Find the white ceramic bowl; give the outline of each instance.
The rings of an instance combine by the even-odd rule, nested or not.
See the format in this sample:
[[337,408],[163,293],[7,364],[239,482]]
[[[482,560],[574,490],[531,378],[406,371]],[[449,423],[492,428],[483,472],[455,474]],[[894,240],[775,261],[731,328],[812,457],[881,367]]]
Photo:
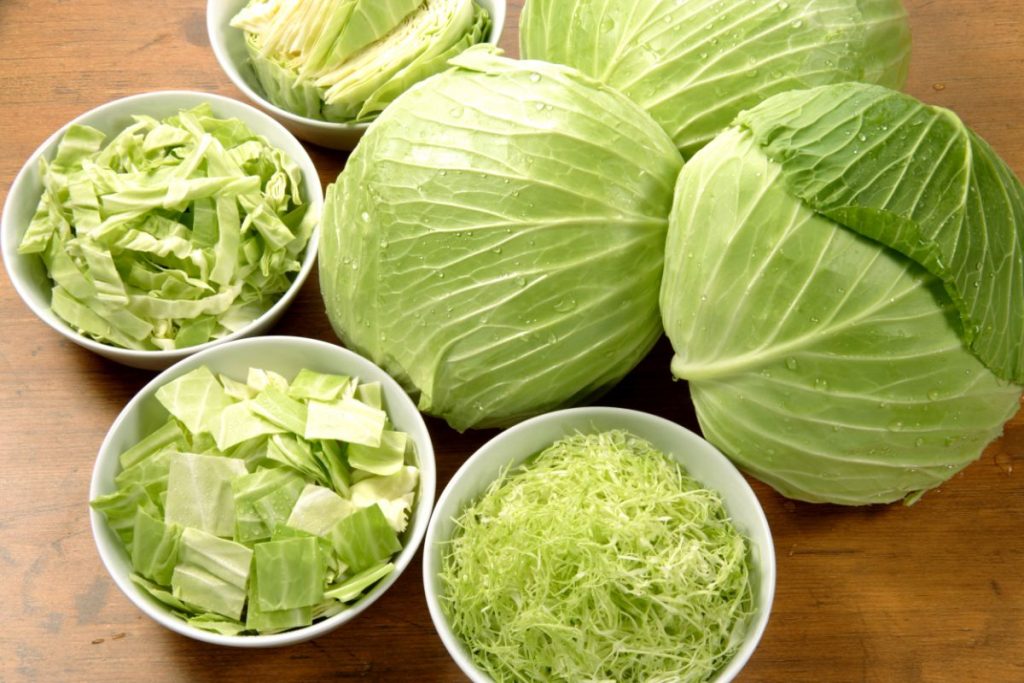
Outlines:
[[465,674],[475,683],[490,683],[491,679],[474,665],[464,646],[452,631],[438,600],[443,588],[438,578],[445,543],[454,533],[454,519],[466,505],[475,500],[508,464],[515,465],[538,453],[561,438],[574,433],[597,433],[615,429],[628,431],[651,442],[655,447],[679,461],[693,477],[709,488],[718,491],[735,525],[751,541],[753,565],[752,579],[756,609],[743,644],[731,660],[712,679],[714,683],[726,683],[733,680],[752,655],[767,625],[774,594],[776,572],[773,542],[764,513],[753,491],[735,467],[711,444],[678,424],[643,412],[607,407],[585,407],[552,412],[523,422],[492,439],[467,460],[447,485],[439,499],[427,531],[424,553],[423,579],[429,609],[434,625],[450,654]]
[[130,558],[119,538],[108,526],[103,515],[90,508],[92,532],[102,561],[118,587],[139,609],[168,629],[200,641],[222,645],[259,648],[293,644],[321,636],[347,622],[371,606],[398,578],[412,560],[424,536],[435,494],[436,474],[433,448],[425,423],[414,403],[395,381],[380,368],[353,352],[326,342],[296,337],[272,336],[237,341],[217,346],[187,358],[154,378],[126,405],[109,430],[100,448],[93,471],[89,493],[90,499],[115,491],[114,478],[119,470],[119,454],[164,423],[167,413],[155,398],[157,388],[204,364],[212,370],[244,381],[249,366],[273,370],[290,378],[303,369],[354,376],[364,381],[381,382],[386,410],[396,428],[407,433],[415,444],[420,480],[408,527],[401,537],[403,547],[394,560],[395,569],[349,609],[310,626],[278,634],[251,636],[226,636],[196,628],[170,613],[168,609],[136,586],[129,578],[131,567]]
[[17,292],[29,308],[44,322],[71,341],[100,355],[129,366],[151,370],[161,370],[190,355],[221,343],[266,332],[280,317],[293,300],[312,270],[316,260],[320,232],[319,225],[312,233],[299,271],[290,287],[268,311],[244,328],[223,338],[185,349],[143,351],[125,349],[97,342],[76,332],[50,309],[51,284],[41,260],[35,255],[19,255],[17,249],[35,211],[42,193],[39,158],[52,159],[65,132],[73,124],[89,125],[107,134],[108,140],[132,123],[132,116],[142,114],[163,118],[204,103],[209,104],[217,117],[240,119],[255,132],[265,137],[271,145],[282,150],[299,165],[303,175],[303,195],[317,215],[323,214],[323,191],[315,166],[303,147],[287,130],[267,115],[242,102],[213,94],[187,91],[162,91],[135,95],[109,102],[78,117],[57,131],[32,154],[19,173],[10,189],[3,211],[1,234],[4,266]]
[[[248,4],[250,0],[207,0],[207,28],[210,42],[218,62],[231,81],[255,103],[279,121],[300,139],[331,149],[352,150],[368,127],[370,123],[343,124],[314,119],[298,115],[281,108],[267,100],[252,68],[249,64],[243,31],[230,27],[230,20],[244,7]],[[490,13],[492,21],[490,34],[484,42],[497,45],[502,33],[506,14],[506,0],[475,0]]]

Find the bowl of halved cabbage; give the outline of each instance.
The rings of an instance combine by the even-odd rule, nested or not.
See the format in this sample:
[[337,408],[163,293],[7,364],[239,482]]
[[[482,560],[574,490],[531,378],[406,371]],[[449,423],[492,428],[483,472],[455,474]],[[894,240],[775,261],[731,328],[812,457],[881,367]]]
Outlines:
[[347,150],[353,149],[370,123],[395,98],[416,83],[448,68],[447,61],[477,43],[497,44],[504,27],[506,0],[380,0],[372,3],[353,0],[209,0],[207,7],[207,30],[216,58],[232,82],[248,97],[303,140],[329,148]]
[[264,337],[227,343],[194,355],[157,376],[127,404],[102,442],[90,486],[92,532],[101,558],[117,586],[142,611],[168,629],[204,642],[239,647],[272,647],[305,641],[337,628],[371,606],[409,565],[424,535],[434,499],[435,465],[431,441],[422,417],[399,385],[378,367],[346,349],[320,341],[294,337]]

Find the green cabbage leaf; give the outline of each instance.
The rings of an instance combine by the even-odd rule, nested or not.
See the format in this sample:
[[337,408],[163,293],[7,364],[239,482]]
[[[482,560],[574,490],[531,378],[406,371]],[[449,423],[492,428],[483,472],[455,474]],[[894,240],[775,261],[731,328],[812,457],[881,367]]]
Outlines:
[[766,155],[780,163],[788,189],[816,212],[910,257],[940,279],[960,314],[965,342],[994,373],[1007,380],[1024,384],[1024,233],[1024,187],[988,144],[964,125],[951,111],[925,105],[909,96],[883,88],[851,83],[833,87],[784,94],[738,118],[738,123],[751,132]]

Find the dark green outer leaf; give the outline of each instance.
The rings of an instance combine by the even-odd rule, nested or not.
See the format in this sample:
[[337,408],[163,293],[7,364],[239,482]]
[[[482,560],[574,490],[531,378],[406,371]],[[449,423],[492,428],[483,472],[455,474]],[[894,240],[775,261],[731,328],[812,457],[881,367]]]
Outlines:
[[661,305],[666,331],[674,347],[673,374],[688,381],[704,435],[738,464],[789,497],[816,502],[859,504],[890,502],[936,487],[976,458],[1019,407],[1020,387],[999,379],[964,345],[956,310],[937,279],[909,259],[822,216],[789,193],[780,166],[767,158],[747,131],[731,128],[694,157],[680,176],[667,243]]
[[781,165],[785,180],[791,191],[817,212],[908,256],[940,278],[960,313],[965,339],[975,354],[998,376],[1021,384],[1024,376],[1024,188],[993,150],[950,111],[928,106],[908,96],[881,87],[850,83],[781,95],[738,117],[738,123],[749,130],[767,155]]

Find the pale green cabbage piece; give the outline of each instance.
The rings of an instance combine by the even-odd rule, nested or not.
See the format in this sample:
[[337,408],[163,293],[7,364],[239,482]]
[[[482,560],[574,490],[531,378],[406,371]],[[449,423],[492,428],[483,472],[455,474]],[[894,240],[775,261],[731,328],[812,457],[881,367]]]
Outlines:
[[297,399],[314,399],[327,402],[340,398],[351,386],[354,392],[356,384],[352,379],[346,376],[318,373],[303,369],[295,378],[289,386],[287,395]]
[[506,469],[483,493],[456,514],[454,534],[445,542],[439,574],[441,607],[453,631],[474,663],[496,683],[527,681],[622,681],[697,682],[711,680],[741,646],[755,610],[750,545],[732,522],[718,492],[707,489],[649,443],[627,432],[613,432],[568,435],[513,470]]
[[[121,467],[126,470],[139,463],[158,452],[174,445],[184,445],[183,441],[184,435],[176,420],[170,418],[164,425],[145,437],[138,443],[121,454],[119,460]],[[160,395],[158,390],[158,399]]]
[[309,483],[303,490],[295,504],[286,523],[289,527],[319,536],[326,536],[332,526],[340,520],[355,511],[355,507],[350,500],[343,498],[330,488]]
[[339,559],[353,572],[360,572],[382,562],[401,549],[401,544],[395,532],[385,518],[379,506],[375,504],[347,515],[332,526],[327,535],[333,545]]
[[192,625],[202,629],[218,633],[222,635],[237,635],[244,631],[246,627],[239,621],[225,617],[222,617],[216,613],[208,612],[197,616],[188,618],[187,622]]
[[312,452],[314,458],[326,476],[325,480],[327,484],[340,493],[346,496],[350,495],[350,486],[352,478],[352,474],[348,467],[345,455],[339,441],[332,439],[319,439],[314,442]]
[[391,563],[383,563],[362,571],[343,582],[325,591],[325,596],[336,599],[342,602],[347,602],[361,595],[366,588],[373,585],[391,573],[395,566]]
[[124,488],[133,483],[140,484],[154,501],[160,501],[162,496],[167,489],[170,466],[179,452],[175,450],[160,450],[139,463],[121,471],[115,478],[115,484],[120,488]]
[[402,466],[395,473],[385,476],[372,476],[362,479],[351,486],[351,501],[357,508],[379,507],[388,524],[397,532],[403,532],[407,525],[407,516],[415,497],[415,491],[419,475],[418,467]]
[[386,419],[386,413],[353,398],[343,398],[339,401],[329,402],[310,400],[308,404],[308,415],[304,435],[307,440],[320,439],[334,439],[374,447],[380,447]]
[[175,597],[172,592],[161,585],[151,582],[140,575],[136,573],[131,573],[128,578],[137,586],[159,602],[171,609],[172,613],[181,618],[188,620],[193,615],[202,610],[201,609],[183,602]]
[[305,485],[305,478],[290,468],[273,468],[271,469],[259,469],[254,472],[237,477],[232,481],[232,485],[236,522],[235,539],[244,542],[270,538],[275,530],[286,522]]
[[528,0],[521,19],[520,50],[525,59],[539,59],[571,65],[623,92],[647,110],[665,128],[685,155],[690,156],[730,123],[737,114],[772,95],[790,90],[848,81],[864,81],[900,88],[906,77],[910,54],[910,36],[906,13],[900,0],[648,0]]
[[[131,580],[142,590],[192,626],[228,635],[271,633],[298,628],[339,613],[392,571],[391,556],[403,546],[396,532],[404,530],[418,483],[415,448],[404,433],[393,431],[380,383],[363,384],[354,378],[303,370],[292,380],[272,371],[250,368],[244,383],[201,366],[156,389],[156,402],[170,414],[156,429],[122,452],[113,492],[90,501],[123,543],[132,564]],[[354,416],[341,430],[359,442],[343,442],[327,436],[306,437],[311,404],[320,402],[329,407],[340,404]],[[381,477],[368,470],[350,470],[347,450],[362,448],[355,464],[392,475]]]
[[[1020,370],[1022,196],[1019,183],[991,151],[950,114],[877,86],[846,84],[777,96],[739,118],[739,126],[725,132],[692,159],[679,178],[668,241],[661,301],[665,327],[676,353],[671,372],[688,382],[704,435],[745,469],[791,498],[856,505],[915,499],[974,461],[1018,408],[1022,387],[1010,382]],[[963,320],[985,320],[987,325],[968,333]]]
[[304,431],[307,418],[307,409],[305,404],[298,400],[293,399],[274,387],[269,387],[264,390],[249,404],[252,411],[269,422],[291,433],[300,433]]
[[95,498],[89,504],[104,515],[110,528],[115,532],[126,546],[130,546],[133,540],[137,510],[142,510],[153,517],[161,513],[159,508],[146,489],[138,483],[132,482],[125,486],[120,488],[115,492]]
[[452,61],[454,68],[408,91],[385,112],[363,138],[337,181],[328,190],[320,258],[321,289],[333,328],[347,344],[384,367],[418,398],[421,410],[443,417],[456,429],[506,425],[549,409],[585,400],[610,388],[640,361],[661,334],[657,295],[672,187],[683,161],[671,141],[641,109],[619,94],[565,67],[538,62],[513,61],[474,47]]
[[232,19],[231,25],[244,31],[247,49],[255,75],[268,99],[280,107],[306,117],[345,123],[370,121],[408,87],[445,69],[447,60],[488,37],[492,20],[486,10],[471,0],[254,0]]
[[234,402],[210,370],[205,366],[201,366],[160,387],[156,393],[156,397],[163,407],[191,433],[212,432],[219,414]]
[[178,560],[179,548],[182,531],[181,527],[175,524],[167,524],[147,513],[145,509],[139,508],[136,515],[131,551],[131,560],[133,568],[142,576],[162,585],[168,585]]
[[246,598],[246,590],[253,551],[244,545],[209,534],[195,528],[187,527],[182,532],[179,556],[171,581],[174,597],[197,607],[237,620],[241,617]]
[[217,536],[231,538],[235,531],[234,499],[232,492],[232,480],[247,473],[244,461],[219,456],[184,453],[177,453],[170,463],[168,482],[165,521],[187,528],[194,528]]
[[185,348],[221,338],[246,326],[269,309],[291,284],[318,218],[301,191],[301,173],[296,163],[236,119],[217,119],[206,104],[159,121],[142,115],[103,147],[105,135],[88,126],[72,125],[64,135],[52,162],[40,161],[44,195],[19,247],[19,253],[40,257],[52,283],[52,310],[79,333],[104,343],[141,350]]
[[217,448],[222,451],[226,451],[238,445],[256,438],[273,434],[284,433],[286,430],[265,419],[254,410],[255,399],[231,404],[224,408],[217,417],[212,431]]
[[348,460],[351,467],[378,475],[386,476],[398,473],[405,461],[405,453],[408,443],[408,438],[405,433],[386,430],[382,432],[381,444],[377,447],[371,447],[353,443],[347,450]]
[[355,389],[353,397],[365,404],[377,409],[381,409],[382,405],[382,385],[378,382],[361,384]]
[[307,606],[278,610],[262,610],[259,599],[253,599],[253,595],[258,597],[260,588],[258,572],[253,572],[250,580],[249,591],[249,600],[247,604],[246,614],[245,629],[262,633],[273,633],[312,624],[313,619],[312,608]]
[[268,442],[267,453],[267,458],[292,468],[310,478],[325,484],[329,483],[329,477],[313,454],[312,447],[308,441],[294,435],[286,434],[279,434],[271,437]]
[[254,569],[259,586],[254,594],[259,610],[268,612],[310,607],[322,601],[324,596],[324,576],[325,568],[320,557],[319,546],[315,537],[289,538],[257,544],[254,550]]

